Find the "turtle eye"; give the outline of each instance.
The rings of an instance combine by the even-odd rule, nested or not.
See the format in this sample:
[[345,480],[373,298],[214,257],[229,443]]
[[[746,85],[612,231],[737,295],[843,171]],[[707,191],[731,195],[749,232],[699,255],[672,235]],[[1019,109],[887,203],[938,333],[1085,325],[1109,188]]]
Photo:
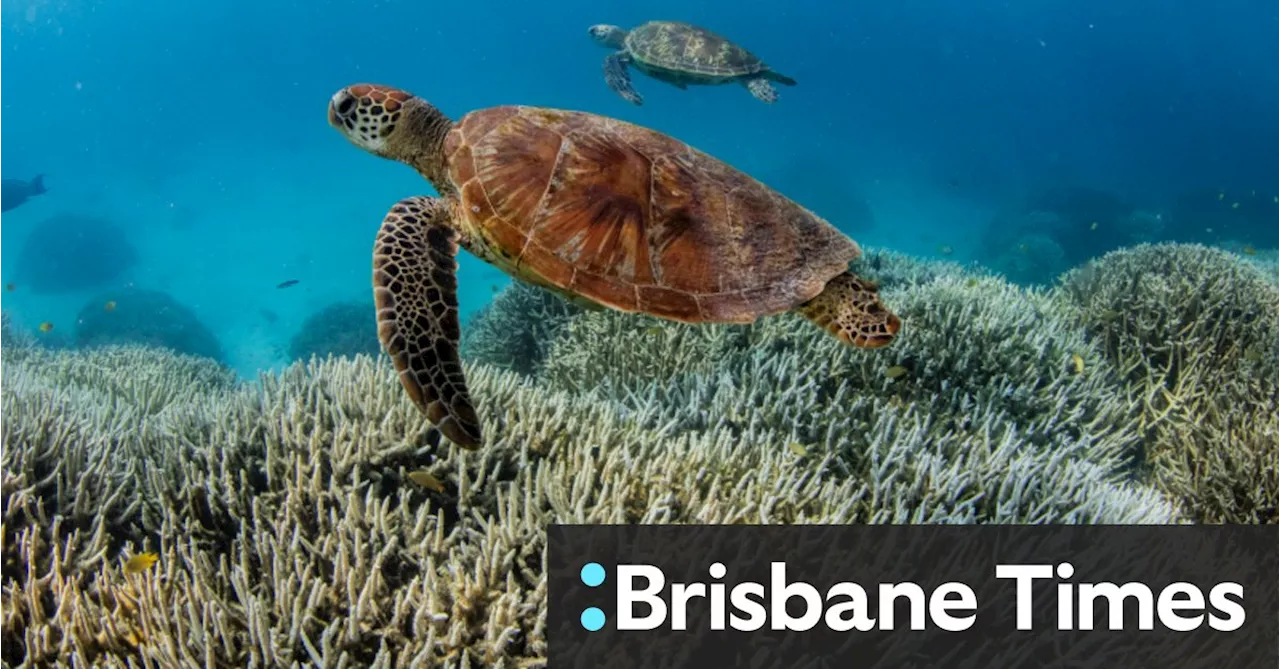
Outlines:
[[338,114],[345,115],[350,111],[355,104],[355,98],[347,94],[339,103],[337,107]]

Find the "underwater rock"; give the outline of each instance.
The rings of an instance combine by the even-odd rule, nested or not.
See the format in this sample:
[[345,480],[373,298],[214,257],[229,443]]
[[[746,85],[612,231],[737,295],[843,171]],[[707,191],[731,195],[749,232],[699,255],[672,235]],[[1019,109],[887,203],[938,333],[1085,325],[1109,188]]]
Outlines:
[[119,278],[138,262],[138,255],[122,228],[101,218],[76,214],[61,214],[46,219],[35,227],[26,240],[17,260],[17,269],[12,279],[15,284],[37,293],[59,293],[96,288]]
[[382,351],[377,335],[376,311],[372,303],[348,302],[339,302],[330,305],[310,315],[290,340],[289,353],[291,360],[308,360],[313,356],[324,357],[328,356],[349,357],[363,354],[377,357]]
[[220,343],[192,311],[164,292],[135,288],[126,288],[101,293],[88,301],[78,314],[75,338],[76,346],[83,348],[102,346],[134,344],[167,348],[179,353],[209,358],[218,361],[224,360]]
[[1051,189],[1029,199],[1018,207],[997,216],[983,232],[980,247],[986,252],[980,260],[1020,283],[1050,284],[1062,271],[1112,250],[1143,241],[1155,241],[1161,232],[1160,221],[1154,215],[1140,211],[1111,193],[1085,187],[1065,187]]

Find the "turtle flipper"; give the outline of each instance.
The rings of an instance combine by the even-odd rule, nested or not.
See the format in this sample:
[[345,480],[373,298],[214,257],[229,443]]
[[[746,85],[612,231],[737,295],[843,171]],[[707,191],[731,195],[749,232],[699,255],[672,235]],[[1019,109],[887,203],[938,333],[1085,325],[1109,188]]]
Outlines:
[[748,89],[755,98],[766,103],[774,103],[778,98],[778,94],[776,90],[765,77],[756,77],[746,81],[745,84]]
[[466,448],[477,448],[483,439],[480,424],[466,385],[458,351],[460,331],[456,292],[458,234],[450,221],[451,213],[447,201],[415,196],[398,202],[386,215],[376,237],[373,255],[373,281],[379,339],[398,373],[401,383],[413,402],[450,441]]
[[880,302],[876,285],[849,272],[845,272],[832,279],[818,296],[796,308],[799,313],[846,344],[861,348],[879,348],[890,344],[901,328],[901,321]]
[[788,86],[793,86],[797,85],[797,81],[780,73],[771,70],[767,70],[762,74],[770,80],[777,83]]
[[633,88],[629,74],[629,58],[624,52],[615,52],[606,57],[604,61],[604,73],[606,82],[610,89],[628,101],[638,106],[643,104],[643,97]]

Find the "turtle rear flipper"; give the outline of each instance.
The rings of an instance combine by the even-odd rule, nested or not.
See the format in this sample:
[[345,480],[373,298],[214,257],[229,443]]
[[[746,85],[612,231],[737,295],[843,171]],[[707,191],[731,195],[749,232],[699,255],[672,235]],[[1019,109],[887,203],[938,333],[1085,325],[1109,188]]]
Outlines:
[[643,97],[633,88],[629,74],[629,58],[624,52],[616,52],[606,57],[604,61],[604,74],[606,82],[610,89],[628,101],[638,106],[643,104]]
[[482,442],[481,426],[468,392],[458,352],[460,331],[456,292],[458,236],[446,201],[414,196],[398,202],[385,217],[376,237],[373,258],[373,280],[379,339],[398,373],[401,383],[413,402],[450,441],[466,448],[477,448]]
[[776,102],[778,98],[778,94],[776,90],[765,77],[761,76],[752,79],[746,80],[745,85],[754,97],[759,100],[766,103],[771,103]]
[[771,70],[767,70],[761,75],[774,82],[788,86],[793,86],[797,85],[797,81],[780,73]]
[[861,348],[879,348],[890,344],[901,328],[901,321],[880,302],[876,285],[849,272],[844,272],[831,280],[817,297],[796,308],[796,311],[846,344]]

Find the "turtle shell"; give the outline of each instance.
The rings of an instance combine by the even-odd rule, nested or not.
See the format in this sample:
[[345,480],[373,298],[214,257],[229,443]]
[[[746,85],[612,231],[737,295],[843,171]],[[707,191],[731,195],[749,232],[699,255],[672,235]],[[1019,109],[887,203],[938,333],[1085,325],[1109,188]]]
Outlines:
[[524,279],[622,311],[642,312],[685,322],[752,322],[759,316],[787,310],[813,298],[861,252],[857,244],[821,218],[731,166],[663,134],[617,120],[586,113],[506,105],[469,113],[447,134],[444,146],[461,216],[478,254]]
[[717,34],[698,26],[677,22],[654,21],[646,23],[628,32],[625,41],[626,49],[640,65],[714,78],[731,78],[757,73],[766,69],[765,64],[752,53]]

